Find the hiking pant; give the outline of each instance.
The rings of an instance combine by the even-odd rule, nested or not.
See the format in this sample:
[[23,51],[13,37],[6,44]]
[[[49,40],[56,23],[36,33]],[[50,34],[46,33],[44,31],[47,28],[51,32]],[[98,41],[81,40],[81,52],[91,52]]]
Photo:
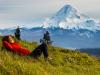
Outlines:
[[40,45],[34,50],[33,49],[32,53],[29,55],[35,58],[39,57],[39,55],[40,57],[43,52],[44,58],[48,58],[48,49],[46,44],[44,43]]

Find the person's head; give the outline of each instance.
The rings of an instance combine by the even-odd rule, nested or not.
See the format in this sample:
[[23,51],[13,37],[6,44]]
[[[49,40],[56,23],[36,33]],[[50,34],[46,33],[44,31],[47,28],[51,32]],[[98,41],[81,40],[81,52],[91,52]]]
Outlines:
[[6,41],[10,43],[14,43],[15,42],[12,36],[10,35],[6,35],[8,36],[4,36],[2,40],[2,41]]
[[10,34],[8,37],[8,42],[10,43],[14,43],[15,42],[12,36]]

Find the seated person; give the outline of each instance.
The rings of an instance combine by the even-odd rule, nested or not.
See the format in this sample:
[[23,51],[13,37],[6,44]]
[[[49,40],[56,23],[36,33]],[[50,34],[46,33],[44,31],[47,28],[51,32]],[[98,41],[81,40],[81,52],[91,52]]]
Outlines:
[[4,47],[8,50],[12,52],[16,53],[20,55],[24,55],[31,56],[35,58],[36,58],[42,54],[43,51],[44,57],[44,58],[48,58],[48,52],[47,45],[44,43],[43,43],[36,48],[36,49],[31,52],[31,51],[23,47],[18,43],[16,43],[11,35],[7,36],[5,36],[2,40],[3,47]]
[[19,43],[16,43],[12,37],[13,36],[5,36],[2,41],[3,46],[8,50],[9,50],[18,54],[23,55],[27,55],[31,53],[30,50],[27,49],[22,47]]

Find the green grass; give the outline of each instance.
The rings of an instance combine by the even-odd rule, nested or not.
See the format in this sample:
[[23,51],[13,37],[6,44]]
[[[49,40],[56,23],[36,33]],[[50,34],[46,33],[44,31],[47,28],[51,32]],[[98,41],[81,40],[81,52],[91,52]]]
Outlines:
[[[72,51],[68,49],[59,48],[59,47],[48,46],[49,50],[49,58],[53,58],[46,61],[43,59],[43,55],[36,60],[36,59],[31,58],[27,56],[20,56],[16,54],[14,54],[10,52],[6,51],[6,49],[1,50],[1,45],[0,48],[0,75],[100,75],[100,61],[96,58],[92,56],[90,56],[87,54],[74,51]],[[25,42],[27,41],[21,41],[20,43],[25,47],[31,50],[31,51],[37,47],[38,45],[39,44],[32,42],[34,43]]]

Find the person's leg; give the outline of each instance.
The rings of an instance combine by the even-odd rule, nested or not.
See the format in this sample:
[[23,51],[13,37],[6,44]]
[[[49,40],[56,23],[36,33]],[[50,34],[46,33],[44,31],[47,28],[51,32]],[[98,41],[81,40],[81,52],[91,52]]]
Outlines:
[[33,57],[34,58],[38,58],[42,53],[41,49],[41,45],[39,45],[36,49],[32,51],[32,52],[29,56]]
[[33,50],[31,54],[28,55],[34,58],[38,58],[40,55],[41,57],[41,55],[43,51],[44,59],[47,59],[48,57],[48,49],[46,44],[42,44],[40,45],[34,50]]

